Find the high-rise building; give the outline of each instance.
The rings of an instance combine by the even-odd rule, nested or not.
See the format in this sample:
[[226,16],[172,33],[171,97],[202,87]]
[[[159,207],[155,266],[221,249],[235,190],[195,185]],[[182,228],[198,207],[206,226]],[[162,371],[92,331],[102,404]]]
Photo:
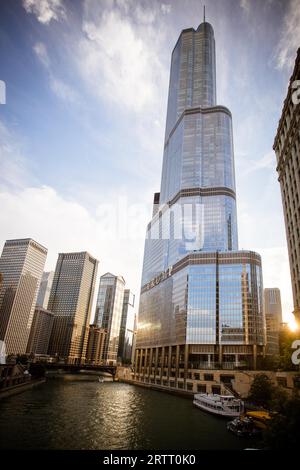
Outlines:
[[135,316],[134,311],[135,299],[135,295],[128,289],[124,289],[124,295],[122,313],[120,331],[119,345],[118,352],[118,357],[121,363],[130,363],[131,361],[133,342],[134,330]]
[[261,257],[252,251],[238,251],[235,180],[231,113],[227,108],[216,104],[216,71],[214,31],[211,25],[205,21],[195,30],[191,28],[182,31],[172,54],[163,162],[160,195],[156,194],[154,200],[153,217],[147,228],[145,246],[135,359],[135,379],[182,389],[192,387],[188,380],[198,368],[215,368],[256,367],[257,359],[263,356],[265,341],[265,324],[263,308]]
[[41,307],[36,307],[35,310],[29,338],[27,348],[27,353],[31,354],[42,355],[47,355],[48,351],[50,336],[52,331],[54,319],[54,314],[51,312]]
[[280,290],[277,288],[264,288],[264,307],[266,322],[266,353],[272,355],[279,355],[279,336],[281,328],[282,322],[282,311]]
[[25,239],[6,240],[0,260],[0,271],[3,276],[2,286],[0,292],[0,340],[5,342],[7,354],[25,354],[30,332],[39,287],[47,254],[47,249],[32,239],[28,238]]
[[71,363],[79,363],[85,361],[91,311],[96,277],[98,264],[98,261],[86,252],[80,252],[78,253],[63,253],[59,254],[49,299],[48,310],[54,313],[54,322],[49,345],[49,354],[58,356],[67,360]]
[[104,362],[111,364],[117,363],[119,343],[121,320],[122,316],[125,281],[123,277],[114,275],[110,273],[105,273],[100,279],[96,308],[95,319],[94,324],[99,328],[104,328],[107,334],[105,339],[103,355]]
[[50,272],[45,272],[43,273],[41,281],[37,299],[36,305],[44,309],[47,309],[53,280],[54,274],[53,270]]
[[90,325],[89,332],[87,348],[86,357],[86,363],[93,365],[101,364],[103,360],[103,355],[104,345],[106,334],[105,328],[98,328],[94,325]]
[[276,135],[273,148],[276,152],[278,179],[280,183],[288,247],[294,306],[294,315],[300,325],[300,135],[299,131],[300,123],[300,93],[299,89],[300,71],[300,49],[299,47],[293,73],[291,77],[286,98],[284,102],[283,108]]

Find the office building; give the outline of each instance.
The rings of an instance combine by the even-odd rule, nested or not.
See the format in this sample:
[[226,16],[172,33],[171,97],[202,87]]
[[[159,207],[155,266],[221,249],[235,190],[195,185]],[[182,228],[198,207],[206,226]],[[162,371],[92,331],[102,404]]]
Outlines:
[[0,340],[5,341],[6,351],[7,354],[25,354],[30,332],[39,287],[47,254],[47,249],[32,239],[29,238],[25,239],[6,240],[0,260],[0,271],[3,277],[2,286],[0,290]]
[[116,276],[110,273],[105,273],[100,279],[99,288],[96,307],[95,320],[94,324],[99,328],[104,328],[107,334],[105,339],[103,357],[105,364],[117,364],[119,342],[123,305],[125,282],[124,278],[120,276]]
[[264,307],[266,322],[266,353],[273,356],[279,354],[279,337],[281,329],[282,321],[282,311],[280,290],[277,288],[264,288]]
[[105,343],[106,331],[102,328],[98,328],[94,325],[90,325],[89,332],[87,347],[86,358],[86,363],[93,365],[98,365],[102,363],[103,359],[104,341]]
[[80,363],[85,361],[91,311],[97,271],[98,261],[86,252],[80,252],[76,253],[63,253],[59,254],[49,299],[48,310],[54,313],[54,322],[49,345],[49,355],[56,356],[62,358],[71,363]]
[[189,377],[198,369],[221,368],[225,369],[244,368],[256,368],[264,353],[265,341],[265,321],[263,311],[263,294],[261,260],[260,255],[251,251],[239,251],[238,246],[235,179],[231,112],[225,107],[216,104],[216,61],[214,32],[212,26],[205,21],[195,30],[191,28],[182,31],[173,51],[172,56],[160,194],[155,195],[152,219],[147,228],[145,244],[141,292],[135,354],[135,380],[143,382],[178,388],[190,389]]
[[299,131],[300,125],[300,93],[299,89],[300,71],[300,49],[299,47],[295,64],[294,70],[290,79],[287,96],[284,102],[283,108],[276,135],[273,148],[276,154],[277,164],[278,179],[280,183],[285,223],[288,248],[292,287],[295,319],[300,323],[300,135]]
[[53,280],[54,272],[52,271],[50,272],[44,272],[42,276],[42,277],[38,294],[37,301],[36,305],[44,309],[47,309]]
[[128,289],[124,289],[124,295],[122,313],[120,331],[119,345],[118,352],[118,358],[121,363],[125,364],[131,363],[131,359],[132,353],[134,330],[135,316],[134,310],[135,300],[135,295]]
[[31,354],[40,355],[47,355],[48,351],[50,336],[52,331],[54,319],[54,314],[51,312],[41,307],[36,307],[32,324],[29,338],[27,348],[27,353]]

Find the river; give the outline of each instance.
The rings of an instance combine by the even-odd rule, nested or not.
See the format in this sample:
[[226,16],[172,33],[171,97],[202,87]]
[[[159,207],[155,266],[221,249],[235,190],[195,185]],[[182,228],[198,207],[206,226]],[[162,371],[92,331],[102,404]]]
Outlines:
[[47,382],[23,393],[1,400],[0,405],[0,448],[21,449],[128,449],[132,450],[143,449],[168,450],[193,449],[242,449],[255,446],[252,440],[238,438],[227,431],[226,420],[204,413],[192,405],[192,400],[127,384],[109,381],[100,384],[96,376],[76,375],[64,375],[58,378],[49,378]]

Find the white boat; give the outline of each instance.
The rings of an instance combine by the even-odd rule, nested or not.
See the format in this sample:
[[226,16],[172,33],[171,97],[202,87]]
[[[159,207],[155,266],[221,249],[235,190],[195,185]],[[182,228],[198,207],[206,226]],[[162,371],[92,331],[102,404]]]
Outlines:
[[203,410],[211,413],[217,415],[227,417],[239,417],[243,413],[244,409],[244,404],[242,400],[236,398],[232,395],[205,394],[195,394],[194,397],[193,404],[199,408]]

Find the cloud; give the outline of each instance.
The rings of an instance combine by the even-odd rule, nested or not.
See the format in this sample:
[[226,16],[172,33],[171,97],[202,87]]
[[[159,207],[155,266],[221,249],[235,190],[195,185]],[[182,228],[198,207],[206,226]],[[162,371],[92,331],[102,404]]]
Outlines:
[[42,64],[47,68],[51,67],[50,66],[50,60],[48,54],[47,49],[44,43],[40,42],[39,42],[34,45],[33,49],[36,55]]
[[276,68],[281,69],[286,67],[290,69],[292,68],[296,57],[297,50],[300,46],[300,0],[290,0],[287,11],[284,17],[283,26],[280,35],[280,39],[277,47],[275,53]]
[[84,11],[83,30],[85,37],[79,42],[78,65],[81,76],[87,84],[91,93],[118,106],[134,112],[144,112],[148,109],[155,109],[160,99],[160,88],[162,84],[167,83],[167,71],[160,59],[160,47],[163,34],[158,25],[160,9],[156,6],[149,8],[125,0],[121,5],[113,7],[110,1],[100,5],[94,2],[84,2]]
[[171,11],[171,4],[161,4],[161,10],[163,14],[169,14]]
[[[99,274],[109,271],[123,275],[128,286],[138,295],[139,293],[144,241],[144,229],[147,224],[143,214],[138,217],[139,207],[132,208],[137,214],[136,224],[143,227],[143,231],[137,231],[135,239],[125,233],[123,239],[118,232],[111,233],[111,227],[107,226],[107,219],[104,215],[105,205],[99,207],[93,214],[77,201],[67,199],[49,186],[37,186],[35,187],[25,187],[16,191],[0,190],[0,243],[2,247],[6,239],[15,238],[32,237],[48,248],[48,255],[45,270],[54,270],[57,257],[59,252],[88,251],[100,261]],[[133,211],[130,216],[134,217]],[[107,208],[112,208],[106,204]]]
[[44,24],[49,24],[52,19],[58,21],[66,18],[66,13],[65,8],[61,0],[23,0],[23,6],[27,13],[33,14],[37,17],[38,21]]
[[249,0],[240,0],[240,6],[244,11],[247,14],[249,14],[250,10],[250,4]]
[[78,104],[80,103],[80,99],[79,95],[76,90],[75,90],[69,85],[60,79],[57,78],[52,75],[50,77],[50,87],[53,92],[56,96],[64,101],[71,103]]
[[245,176],[257,171],[261,170],[270,169],[274,169],[276,166],[276,161],[275,152],[271,151],[267,153],[261,158],[256,160],[252,160],[248,158],[246,159],[241,159],[241,160],[244,164],[244,169],[242,169],[240,176]]
[[47,49],[44,43],[38,41],[33,47],[34,52],[39,60],[48,72],[50,88],[55,95],[62,100],[69,103],[78,104],[81,102],[79,94],[75,89],[63,80],[54,75],[52,69],[52,65],[48,53]]

